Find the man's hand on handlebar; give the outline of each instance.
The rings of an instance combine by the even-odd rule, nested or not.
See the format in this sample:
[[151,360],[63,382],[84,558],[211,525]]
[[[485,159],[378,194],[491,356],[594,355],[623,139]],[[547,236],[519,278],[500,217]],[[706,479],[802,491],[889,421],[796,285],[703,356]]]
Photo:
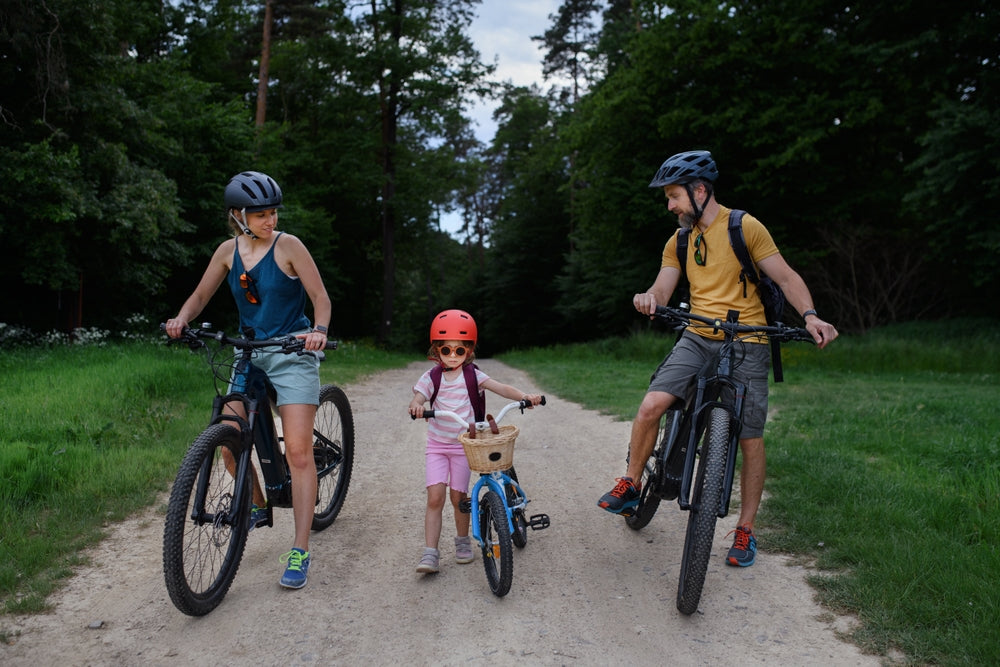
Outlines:
[[839,333],[833,325],[822,320],[815,316],[811,316],[806,318],[805,326],[813,338],[818,348],[822,349],[838,337]]
[[656,296],[648,292],[635,294],[633,298],[633,304],[637,311],[643,314],[651,317],[655,314],[657,306]]

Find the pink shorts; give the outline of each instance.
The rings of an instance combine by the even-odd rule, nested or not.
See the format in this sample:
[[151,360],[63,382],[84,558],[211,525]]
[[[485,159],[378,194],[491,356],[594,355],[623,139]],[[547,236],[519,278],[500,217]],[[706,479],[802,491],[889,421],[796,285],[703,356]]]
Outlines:
[[460,443],[450,444],[442,443],[428,438],[426,453],[426,486],[430,486],[443,483],[456,490],[466,493],[468,492],[471,473],[463,448]]

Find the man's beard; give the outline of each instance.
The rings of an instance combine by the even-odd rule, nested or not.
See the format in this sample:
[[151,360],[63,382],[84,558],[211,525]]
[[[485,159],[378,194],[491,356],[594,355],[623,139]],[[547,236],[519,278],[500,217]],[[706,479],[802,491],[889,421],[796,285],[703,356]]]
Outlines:
[[697,221],[694,217],[693,213],[683,213],[678,215],[678,223],[682,229],[692,229]]

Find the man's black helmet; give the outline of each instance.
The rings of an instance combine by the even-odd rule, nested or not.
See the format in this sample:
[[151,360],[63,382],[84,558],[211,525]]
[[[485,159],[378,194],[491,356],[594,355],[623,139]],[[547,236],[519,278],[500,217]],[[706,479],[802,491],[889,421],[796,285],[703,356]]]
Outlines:
[[265,174],[253,171],[246,171],[232,177],[226,187],[224,196],[226,208],[253,212],[282,207],[282,191],[275,181]]
[[673,184],[684,185],[697,180],[702,180],[714,183],[719,175],[716,165],[709,151],[700,150],[683,152],[672,156],[663,163],[650,183],[648,187],[657,188]]

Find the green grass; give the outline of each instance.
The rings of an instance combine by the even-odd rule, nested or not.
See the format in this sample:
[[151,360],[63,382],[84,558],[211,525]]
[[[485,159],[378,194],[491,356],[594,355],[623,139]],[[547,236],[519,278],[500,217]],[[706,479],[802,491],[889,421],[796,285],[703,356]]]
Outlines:
[[[214,389],[206,363],[185,348],[168,348],[160,344],[132,342],[105,346],[65,346],[0,351],[0,608],[7,612],[34,612],[46,609],[46,599],[80,562],[77,552],[103,537],[106,526],[152,504],[170,483],[188,444],[208,421]],[[345,343],[321,366],[322,381],[345,384],[381,370],[407,364],[414,356],[380,351],[367,344]]]
[[[768,494],[757,527],[763,549],[794,554],[817,567],[811,580],[824,602],[836,611],[856,613],[862,624],[851,638],[867,651],[883,655],[891,648],[901,650],[912,664],[1000,665],[1000,595],[1000,328],[995,321],[968,321],[887,327],[858,338],[842,337],[825,351],[798,343],[783,346],[785,382],[771,386],[772,420],[768,427]],[[509,353],[502,360],[527,370],[545,390],[624,419],[632,419],[653,368],[671,344],[672,338],[643,333],[627,339]]]

